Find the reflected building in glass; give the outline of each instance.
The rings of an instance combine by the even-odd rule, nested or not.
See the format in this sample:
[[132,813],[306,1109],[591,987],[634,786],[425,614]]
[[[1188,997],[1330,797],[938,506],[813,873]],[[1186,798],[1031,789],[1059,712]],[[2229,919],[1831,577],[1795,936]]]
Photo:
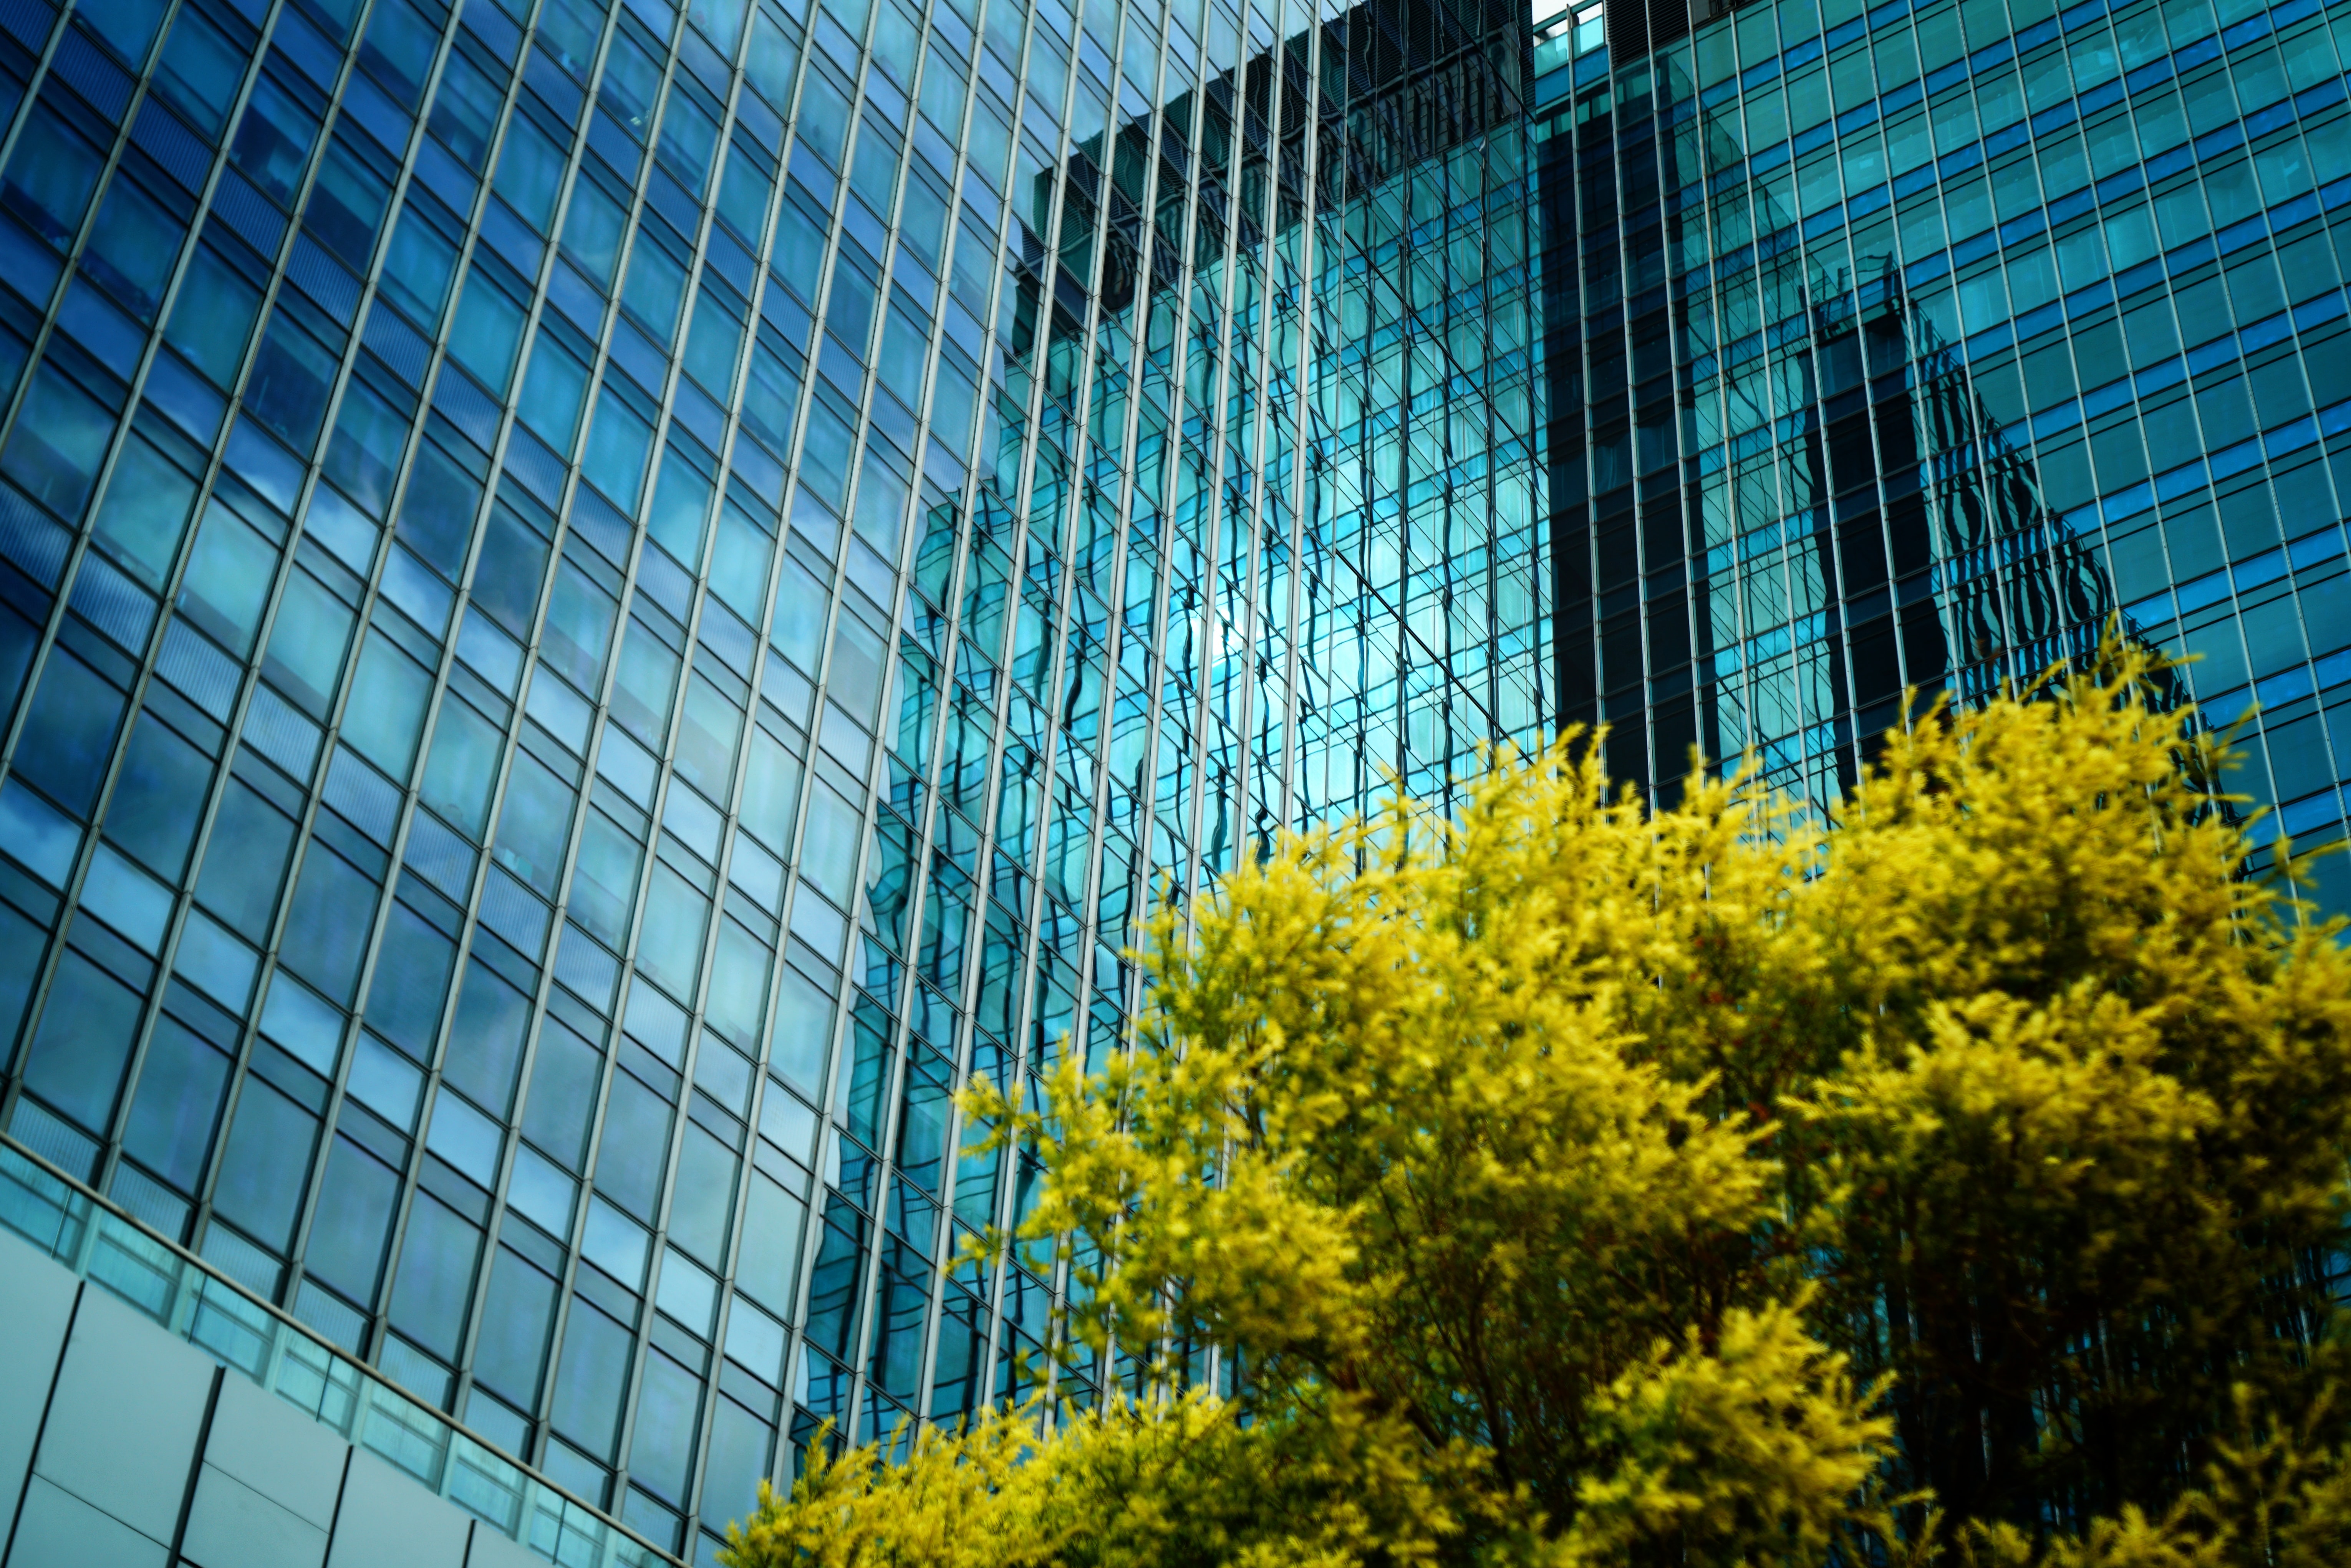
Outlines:
[[[1967,702],[2088,648],[2116,612],[2127,634],[2196,661],[2173,684],[2220,726],[2251,713],[2236,788],[2304,846],[2343,835],[2339,781],[2351,763],[2351,591],[2341,521],[2351,480],[2351,339],[2342,283],[2351,262],[2351,125],[2343,80],[2351,13],[2345,5],[1970,0],[1923,5],[1793,0],[1687,15],[1677,5],[1578,8],[1545,21],[1532,57],[1551,423],[1545,429],[1562,717],[1611,723],[1611,770],[1670,792],[1694,745],[1716,759],[1753,748],[1775,782],[1823,803],[1850,785],[1910,685]],[[2346,872],[2337,857],[2320,862],[2322,905],[2351,906]]]
[[[1115,1049],[1140,995],[1126,953],[1162,886],[1181,898],[1274,832],[1360,808],[1395,779],[1439,794],[1489,738],[1538,741],[1552,711],[1524,14],[1468,5],[906,0],[0,0],[0,1125],[12,1228],[69,1260],[60,1172],[282,1316],[285,1343],[335,1347],[473,1433],[474,1449],[419,1410],[399,1443],[505,1456],[688,1562],[826,1420],[860,1437],[1032,1392],[1058,1281],[1019,1267],[951,1268],[964,1238],[1019,1215],[1033,1162],[957,1157],[953,1092]],[[7,1487],[70,1487],[43,1456]]]

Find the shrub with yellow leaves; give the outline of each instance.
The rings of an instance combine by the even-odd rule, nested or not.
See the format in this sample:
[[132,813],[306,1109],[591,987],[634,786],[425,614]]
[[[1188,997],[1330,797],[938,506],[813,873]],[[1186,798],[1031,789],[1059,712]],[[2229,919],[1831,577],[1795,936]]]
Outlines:
[[[1061,1354],[1109,1375],[1107,1410],[1003,1411],[915,1439],[901,1463],[815,1451],[790,1498],[764,1497],[726,1555],[730,1564],[1306,1563],[2194,1565],[2351,1561],[2351,1410],[2331,1332],[2351,1140],[2351,965],[2335,934],[2303,923],[2285,880],[2248,872],[2253,841],[2208,787],[2222,758],[2187,714],[2155,702],[2144,656],[2110,646],[2095,669],[1910,727],[1825,826],[1741,775],[1654,812],[1608,784],[1583,738],[1496,763],[1453,821],[1413,806],[1280,845],[1154,929],[1155,1006],[1134,1051],[1090,1079],[1066,1060],[1024,1104],[968,1090],[974,1137],[1037,1147],[1046,1175],[1017,1245],[1056,1247],[1072,1266]],[[1217,1388],[1175,1392],[1213,1351]]]

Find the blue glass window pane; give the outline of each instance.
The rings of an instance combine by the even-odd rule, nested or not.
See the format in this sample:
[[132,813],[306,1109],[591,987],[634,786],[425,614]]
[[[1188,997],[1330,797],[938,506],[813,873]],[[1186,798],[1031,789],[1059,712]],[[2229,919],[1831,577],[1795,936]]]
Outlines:
[[602,1058],[591,1044],[556,1019],[544,1022],[521,1122],[525,1135],[570,1170],[578,1171],[584,1156],[601,1076]]
[[[735,1156],[698,1125],[688,1125],[680,1155],[676,1189],[668,1216],[671,1239],[716,1270],[723,1270],[739,1165]],[[726,1047],[705,1042],[703,1051],[724,1051]]]
[[290,205],[300,183],[319,127],[316,116],[301,105],[270,75],[265,72],[254,89],[232,145],[231,160],[260,190],[277,203]]
[[643,1378],[629,1462],[631,1479],[676,1504],[685,1499],[700,1410],[701,1382],[666,1356],[656,1353],[648,1355]]
[[329,1155],[305,1257],[306,1270],[363,1306],[372,1306],[381,1279],[389,1229],[399,1197],[400,1179],[396,1172],[345,1137],[337,1136]]
[[248,1074],[243,1082],[214,1190],[214,1212],[281,1255],[287,1249],[301,1200],[318,1130],[317,1118],[263,1079]]
[[768,1479],[774,1443],[774,1429],[731,1400],[721,1399],[715,1411],[703,1488],[703,1521],[716,1530],[743,1518],[756,1504],[758,1481]]
[[287,439],[301,454],[308,455],[317,442],[337,368],[337,356],[295,321],[287,309],[281,307],[266,330],[245,392],[246,404],[262,423]]
[[25,1068],[25,1086],[54,1109],[101,1136],[108,1130],[137,1030],[141,998],[70,947],[60,961]]
[[390,0],[375,7],[360,51],[360,60],[391,92],[395,100],[413,112],[417,104],[437,48],[438,31],[403,0]]
[[52,652],[26,716],[14,765],[16,775],[32,782],[77,816],[87,817],[95,802],[126,703],[123,694],[78,658],[59,648]]
[[455,268],[457,245],[413,199],[404,206],[386,256],[381,281],[383,292],[429,332],[437,329]]
[[365,272],[389,202],[390,184],[369,158],[358,150],[362,144],[356,131],[340,131],[329,149],[307,206],[306,226],[355,271]]
[[615,1074],[605,1113],[603,1136],[599,1147],[595,1176],[596,1188],[637,1216],[650,1219],[655,1210],[668,1147],[671,1112],[668,1104],[632,1076]]
[[182,1192],[195,1192],[209,1153],[231,1065],[229,1058],[167,1014],[159,1019],[152,1034],[122,1136],[125,1154]]
[[503,1246],[496,1255],[485,1303],[480,1335],[475,1350],[474,1369],[477,1380],[528,1409],[536,1404],[557,1293],[556,1281]]
[[409,420],[367,384],[355,379],[348,385],[326,453],[325,471],[371,518],[384,517],[409,432]]
[[152,320],[186,232],[185,225],[170,214],[129,176],[119,176],[109,189],[83,257],[83,266],[143,322]]
[[18,422],[0,456],[0,470],[68,521],[77,521],[88,501],[115,423],[114,414],[54,366],[46,364],[38,371]]
[[198,898],[256,946],[266,942],[295,831],[295,824],[241,779],[231,781],[215,820],[197,886]]
[[207,137],[219,132],[245,72],[246,55],[196,9],[183,7],[165,43],[156,74],[156,91],[186,114]]
[[420,1061],[429,1058],[441,1015],[454,955],[454,942],[402,903],[395,903],[387,922],[367,1007],[367,1023]]
[[462,1336],[482,1235],[475,1227],[428,1194],[420,1192],[413,1201],[388,1310],[391,1322],[423,1348],[444,1359],[454,1360]]
[[617,1439],[621,1404],[626,1385],[632,1341],[629,1332],[603,1312],[575,1298],[568,1317],[552,1399],[551,1418],[556,1430],[588,1452],[609,1463]]
[[476,958],[469,962],[443,1069],[445,1079],[478,1103],[502,1115],[510,1104],[528,1023],[529,999]]
[[373,925],[379,886],[363,873],[321,845],[315,844],[305,858],[289,910],[283,956],[287,966],[340,1005],[350,1006]]
[[226,387],[234,382],[261,302],[259,290],[210,246],[199,246],[182,286],[166,329],[166,340],[217,386]]

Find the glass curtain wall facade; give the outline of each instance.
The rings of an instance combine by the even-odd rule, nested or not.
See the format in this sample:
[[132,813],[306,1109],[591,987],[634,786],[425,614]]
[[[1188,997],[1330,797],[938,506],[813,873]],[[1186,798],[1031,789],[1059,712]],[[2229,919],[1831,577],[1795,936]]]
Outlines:
[[[1823,801],[1851,782],[1907,683],[1965,702],[2091,645],[2108,617],[2168,653],[2199,655],[2177,682],[2219,726],[2252,713],[2237,788],[2304,845],[2342,835],[2341,777],[2351,770],[2351,591],[2341,522],[2351,486],[2351,113],[2344,99],[2351,6],[2016,1],[1785,0],[1667,27],[1651,7],[1645,56],[1611,59],[1617,19],[1587,5],[1541,28],[1532,63],[1542,199],[1550,497],[1559,604],[1556,653],[1563,717],[1610,721],[1612,771],[1669,790],[1695,745],[1714,759],[1755,748],[1775,782]],[[2322,862],[2322,903],[2341,910],[2350,885],[2335,861]]]
[[1033,1161],[959,1159],[949,1096],[973,1072],[1007,1085],[1069,1051],[1113,1051],[1140,996],[1125,950],[1161,886],[1180,898],[1273,831],[1361,805],[1391,771],[1432,794],[1490,737],[1533,742],[1548,721],[1520,13],[1468,6],[910,0],[0,0],[0,1132],[583,1499],[690,1560],[824,1419],[862,1438],[1033,1389],[1057,1282],[1010,1262],[950,1269],[965,1236],[1019,1215]]

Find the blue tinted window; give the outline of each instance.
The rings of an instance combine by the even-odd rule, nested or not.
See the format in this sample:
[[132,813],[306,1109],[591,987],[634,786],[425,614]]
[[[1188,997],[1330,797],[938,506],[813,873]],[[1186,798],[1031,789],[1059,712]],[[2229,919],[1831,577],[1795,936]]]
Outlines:
[[290,204],[299,185],[319,128],[317,117],[297,100],[271,75],[264,74],[253,91],[231,147],[232,161],[259,189],[281,204]]
[[731,1400],[721,1399],[715,1411],[704,1485],[704,1523],[719,1530],[740,1517],[746,1506],[743,1500],[757,1497],[758,1482],[768,1478],[774,1437],[773,1429]]
[[124,1153],[182,1192],[193,1193],[204,1173],[231,1064],[228,1058],[198,1035],[164,1014],[152,1031],[123,1134]]
[[557,1431],[589,1453],[609,1463],[617,1439],[621,1403],[627,1381],[632,1339],[630,1333],[599,1310],[575,1299],[568,1317],[554,1388],[551,1418]]
[[717,204],[720,216],[754,245],[764,231],[766,209],[772,189],[772,176],[738,146],[729,149]]
[[161,589],[168,580],[193,506],[197,484],[146,440],[135,435],[124,443],[97,516],[94,532],[114,559],[152,589]]
[[41,236],[60,248],[69,245],[88,207],[102,166],[102,155],[47,107],[37,108],[24,128],[0,185],[0,199]]
[[399,536],[423,559],[453,580],[458,575],[470,538],[481,494],[480,484],[460,467],[433,442],[422,443],[396,526]]
[[371,633],[353,677],[351,695],[344,713],[343,736],[351,747],[379,765],[396,780],[406,781],[413,766],[421,728],[431,696],[432,673],[412,660],[379,630]]
[[529,999],[476,958],[468,964],[443,1068],[444,1078],[477,1103],[502,1115],[509,1108],[526,1038],[530,1008]]
[[600,287],[609,288],[626,226],[624,204],[605,192],[585,171],[575,182],[570,205],[567,213],[563,235],[564,249]]
[[173,883],[182,875],[207,797],[212,771],[212,759],[152,716],[143,716],[135,727],[104,819],[107,837]]
[[183,7],[167,39],[155,77],[156,90],[183,111],[208,136],[218,134],[247,65],[246,54],[194,7]]
[[460,49],[449,53],[429,120],[430,128],[444,140],[469,169],[481,170],[502,99],[501,89]]
[[265,336],[244,394],[246,403],[260,420],[307,455],[316,444],[337,369],[337,356],[297,323],[287,309],[280,307]]
[[477,839],[483,831],[503,738],[502,733],[464,703],[444,700],[436,724],[423,785],[423,799]]
[[306,570],[290,572],[274,620],[264,664],[275,683],[316,716],[324,717],[337,689],[353,624],[353,611]]
[[660,134],[660,154],[662,161],[681,176],[691,191],[699,197],[706,185],[717,136],[717,125],[680,81],[673,81]]
[[100,209],[81,264],[143,321],[152,321],[185,234],[185,225],[167,212],[133,180],[120,175],[113,183]]
[[641,226],[636,244],[632,252],[622,299],[664,348],[671,342],[685,287],[685,267],[655,238],[650,227]]
[[565,152],[529,120],[518,115],[512,120],[501,152],[496,188],[536,230],[544,235],[550,224],[565,168]]
[[214,1210],[257,1241],[282,1254],[289,1243],[318,1130],[317,1118],[266,1081],[248,1073],[240,1090],[214,1193]]
[[590,373],[586,365],[563,347],[552,331],[542,331],[534,348],[519,399],[519,417],[560,453],[568,455],[572,451]]
[[526,1408],[536,1404],[557,1293],[556,1281],[509,1249],[500,1248],[492,1268],[479,1336],[473,1356],[476,1380]]
[[494,508],[475,575],[474,599],[521,638],[527,638],[535,619],[549,555],[548,541],[502,501]]
[[653,1353],[645,1364],[629,1461],[632,1479],[673,1502],[682,1502],[686,1494],[700,1409],[701,1382],[664,1354]]
[[576,800],[574,792],[532,757],[518,753],[510,776],[496,839],[496,860],[508,871],[552,902],[554,898]]
[[436,329],[455,267],[456,246],[416,202],[405,204],[385,260],[381,287],[386,294],[428,330]]
[[379,890],[374,882],[340,857],[315,843],[305,858],[289,910],[282,957],[287,966],[340,1005],[350,1006],[371,930]]
[[18,745],[14,770],[78,816],[87,816],[94,806],[125,706],[124,695],[76,657],[60,649],[53,651],[35,695]]
[[400,1175],[347,1137],[337,1136],[329,1156],[304,1260],[307,1271],[364,1306],[371,1306],[381,1280],[389,1229],[399,1198]]
[[207,246],[199,246],[180,291],[166,329],[166,340],[217,385],[226,387],[235,380],[260,303],[260,291]]
[[42,365],[17,423],[0,455],[0,470],[63,517],[77,521],[88,502],[115,423],[113,413],[51,364]]
[[240,779],[231,781],[215,821],[197,887],[198,897],[233,927],[257,945],[266,942],[296,824]]
[[369,516],[381,517],[387,508],[409,430],[409,420],[360,380],[354,379],[347,387],[326,452],[326,472]]
[[57,967],[37,1032],[26,1058],[24,1081],[26,1088],[52,1107],[89,1130],[103,1134],[109,1128],[139,1021],[140,998],[97,967],[69,948]]
[[[668,1225],[673,1239],[717,1270],[724,1268],[739,1163],[734,1155],[698,1125],[688,1126],[681,1151],[675,1195],[672,1202]],[[726,1051],[723,1045],[705,1043],[703,1051]]]
[[601,1074],[602,1058],[590,1043],[559,1021],[549,1019],[543,1026],[523,1113],[522,1127],[526,1136],[569,1168],[577,1170],[584,1155]]
[[194,623],[239,655],[248,652],[276,571],[277,551],[242,519],[215,501],[207,511],[183,581],[179,607]]
[[166,0],[118,0],[103,8],[102,39],[135,66],[142,62],[168,5]]
[[390,184],[358,148],[355,131],[339,131],[322,165],[307,206],[306,226],[356,271],[365,271],[389,199]]
[[371,988],[366,1016],[369,1026],[420,1061],[428,1059],[438,1028],[454,956],[454,943],[404,904],[395,902],[387,922]]
[[403,0],[389,0],[375,6],[361,45],[359,60],[390,90],[395,100],[413,111],[416,106],[437,48],[438,31]]
[[596,1188],[640,1218],[650,1218],[653,1215],[669,1143],[670,1106],[635,1079],[625,1074],[615,1074],[604,1117],[604,1134],[599,1148],[595,1176]]
[[389,1308],[391,1322],[423,1348],[445,1359],[454,1359],[461,1338],[481,1241],[480,1230],[428,1194],[419,1193],[413,1202]]

